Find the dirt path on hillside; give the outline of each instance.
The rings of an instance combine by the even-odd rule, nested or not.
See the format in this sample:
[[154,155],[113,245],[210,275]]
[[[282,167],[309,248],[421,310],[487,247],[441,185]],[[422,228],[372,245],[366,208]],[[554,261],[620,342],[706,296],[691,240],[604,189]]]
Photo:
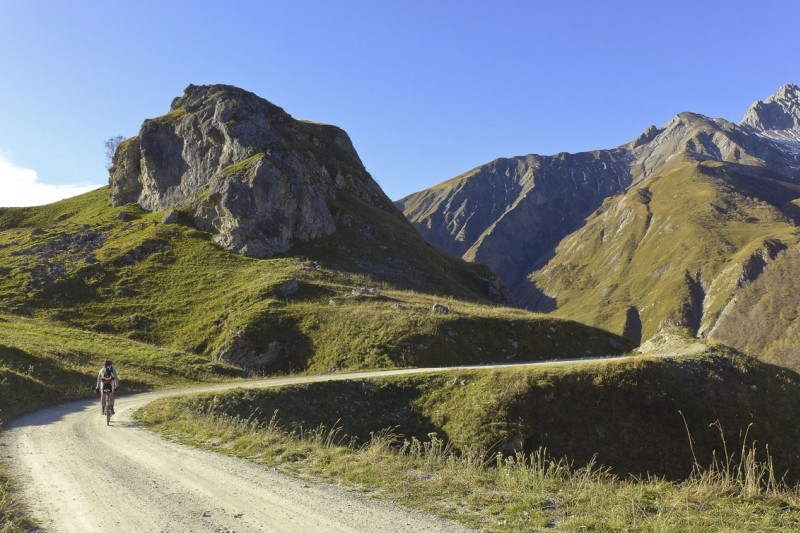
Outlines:
[[[132,422],[132,412],[157,398],[186,391],[165,391],[119,397],[111,427],[106,426],[97,401],[83,401],[35,412],[14,422],[0,437],[0,452],[11,468],[12,477],[35,520],[48,532],[89,532],[107,530],[133,532],[302,532],[467,531],[463,526],[404,509],[394,504],[367,498],[338,486],[297,480],[242,460],[167,441]],[[379,377],[454,369],[417,369],[340,375],[284,378],[200,387],[191,391],[210,391],[241,387],[253,388],[338,379]]]

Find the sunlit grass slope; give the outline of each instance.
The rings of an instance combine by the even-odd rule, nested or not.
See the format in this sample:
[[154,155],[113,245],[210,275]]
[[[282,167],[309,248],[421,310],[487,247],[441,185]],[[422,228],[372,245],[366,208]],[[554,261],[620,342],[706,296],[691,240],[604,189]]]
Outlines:
[[[57,321],[70,327],[120,336],[266,372],[308,371],[327,372],[343,369],[471,363],[601,355],[619,352],[626,345],[620,338],[577,324],[492,305],[487,292],[493,276],[481,266],[470,265],[439,251],[423,241],[404,219],[343,197],[351,222],[335,236],[297,245],[291,257],[252,259],[221,250],[212,243],[210,235],[185,224],[162,224],[163,213],[147,213],[132,205],[111,209],[106,188],[89,194],[40,208],[0,210],[0,299],[9,313]],[[445,304],[450,313],[433,312],[433,303]]]
[[[735,292],[752,274],[752,266],[798,240],[797,227],[774,196],[777,186],[760,176],[743,174],[755,170],[717,163],[681,160],[622,195],[611,199],[587,220],[586,225],[560,243],[552,260],[529,279],[557,305],[556,314],[624,334],[635,341],[647,340],[663,327],[679,326],[701,336],[708,333]],[[742,189],[752,196],[742,195]]]

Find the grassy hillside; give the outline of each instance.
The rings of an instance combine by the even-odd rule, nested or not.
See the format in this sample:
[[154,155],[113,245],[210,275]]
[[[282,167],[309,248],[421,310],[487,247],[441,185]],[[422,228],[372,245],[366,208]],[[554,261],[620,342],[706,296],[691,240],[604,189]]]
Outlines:
[[[119,372],[123,394],[210,381],[218,381],[244,375],[241,370],[221,363],[210,362],[207,358],[171,349],[158,347],[119,337],[65,327],[51,320],[26,318],[10,315],[0,315],[0,430],[8,420],[22,414],[69,401],[93,397],[97,372],[106,358],[111,358]],[[0,532],[30,531],[30,523],[9,485],[5,464],[0,460]]]
[[736,299],[726,308],[717,325],[711,333],[712,337],[751,354],[758,354],[760,359],[800,371],[800,296],[800,248],[795,245],[778,254],[775,260],[766,265],[760,277],[737,292]]
[[239,369],[192,354],[154,346],[123,338],[65,327],[51,321],[22,318],[9,315],[0,315],[0,424],[20,414],[68,401],[93,396],[97,372],[106,358],[111,358],[119,371],[124,394],[161,388],[242,376],[243,372]]
[[[562,241],[549,263],[530,277],[531,282],[557,305],[557,314],[623,334],[635,342],[649,338],[663,327],[680,326],[695,334],[707,334],[742,282],[746,281],[753,264],[776,253],[797,240],[797,228],[785,209],[776,206],[777,198],[761,198],[770,187],[758,188],[760,177],[743,175],[744,168],[718,163],[683,160],[622,195],[611,199],[587,221],[585,226]],[[733,182],[748,181],[750,196],[744,196]]]
[[[365,381],[336,382],[175,398],[152,403],[141,412],[140,419],[181,440],[308,475],[315,475],[349,483],[491,531],[528,531],[547,526],[565,530],[710,531],[790,530],[800,524],[800,506],[794,492],[779,482],[781,477],[795,482],[800,472],[796,444],[800,429],[792,415],[800,405],[800,375],[758,362],[721,347],[710,346],[694,354],[673,359],[645,355],[618,363],[595,363],[543,369],[515,369],[461,372]],[[764,464],[767,445],[773,465]],[[487,452],[500,451],[504,460]]]
[[[800,479],[800,458],[794,444],[800,436],[800,427],[792,415],[800,405],[800,377],[789,371],[761,363],[716,346],[696,355],[674,359],[641,357],[623,362],[568,365],[554,369],[516,369],[466,372],[367,381],[337,382],[211,395],[180,400],[190,412],[216,412],[267,423],[277,409],[281,424],[309,427],[340,425],[343,432],[364,442],[372,433],[389,428],[406,436],[425,440],[433,431],[463,453],[480,451],[531,452],[544,447],[557,457],[566,456],[582,465],[596,456],[598,464],[612,467],[615,473],[641,475],[654,474],[683,479],[691,473],[696,458],[701,464],[711,464],[714,452],[723,453],[719,424],[729,447],[738,450],[747,431],[749,444],[769,445],[777,469],[795,480]],[[688,444],[687,425],[694,444],[694,457]]]
[[[0,214],[0,298],[9,312],[197,354],[209,361],[222,360],[260,372],[314,371],[327,372],[343,369],[470,363],[611,354],[624,349],[624,341],[599,330],[492,305],[485,290],[493,283],[491,273],[438,251],[421,239],[401,217],[360,204],[349,206],[350,224],[335,236],[298,245],[292,257],[252,259],[221,250],[212,244],[210,235],[186,224],[162,224],[163,213],[146,213],[131,205],[120,208],[109,208],[106,188],[83,196],[39,208],[3,210]],[[449,307],[449,314],[432,312],[434,302]]]
[[[490,297],[502,293],[494,275],[483,267],[464,263],[426,243],[400,215],[373,208],[341,194],[335,207],[344,222],[335,236],[296,245],[292,256],[259,261],[216,248],[209,234],[190,226],[182,213],[177,224],[163,223],[164,213],[148,213],[133,205],[111,208],[106,187],[88,194],[42,207],[0,209],[0,299],[5,313],[0,316],[0,423],[27,411],[92,395],[96,371],[104,358],[112,358],[121,374],[124,393],[243,375],[245,370],[263,373],[302,371],[323,373],[347,369],[410,366],[429,366],[615,354],[629,347],[626,340],[594,328],[495,305]],[[25,525],[5,482],[0,463],[0,531],[15,530]],[[443,312],[432,311],[437,303]]]

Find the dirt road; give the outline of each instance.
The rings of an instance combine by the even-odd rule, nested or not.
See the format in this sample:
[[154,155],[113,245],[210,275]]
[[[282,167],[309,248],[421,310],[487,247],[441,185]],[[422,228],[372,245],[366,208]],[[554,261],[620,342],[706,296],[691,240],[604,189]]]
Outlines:
[[[89,532],[105,530],[131,532],[304,532],[465,531],[463,526],[406,510],[393,504],[369,499],[337,486],[300,481],[241,460],[166,441],[132,422],[132,412],[154,399],[184,391],[165,391],[119,397],[111,427],[106,426],[97,401],[84,401],[39,411],[17,420],[0,437],[0,453],[10,465],[13,478],[38,523],[48,532]],[[454,369],[417,369],[340,375],[284,378],[200,387],[191,391],[209,391],[240,387],[254,388],[337,379],[364,378]]]

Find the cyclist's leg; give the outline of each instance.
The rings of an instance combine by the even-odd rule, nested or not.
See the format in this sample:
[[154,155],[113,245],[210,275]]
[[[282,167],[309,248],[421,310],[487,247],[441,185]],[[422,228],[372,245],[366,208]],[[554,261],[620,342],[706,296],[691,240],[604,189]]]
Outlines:
[[108,393],[109,396],[108,401],[108,405],[110,406],[112,414],[114,414],[114,407],[115,393],[112,388]]
[[103,389],[101,389],[100,399],[101,407],[101,411],[104,415],[105,412],[106,398],[106,391]]

